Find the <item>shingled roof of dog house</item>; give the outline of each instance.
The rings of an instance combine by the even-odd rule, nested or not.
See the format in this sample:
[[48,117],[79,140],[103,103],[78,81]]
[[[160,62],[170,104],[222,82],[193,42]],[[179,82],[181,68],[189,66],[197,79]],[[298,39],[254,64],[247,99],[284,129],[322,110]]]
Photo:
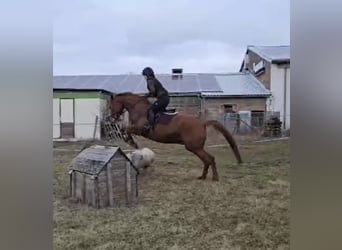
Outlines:
[[81,203],[86,203],[91,206],[99,208],[100,207],[114,206],[133,203],[138,192],[137,179],[139,173],[138,169],[134,166],[123,151],[118,147],[94,145],[83,150],[72,160],[69,168],[70,170],[70,196]]

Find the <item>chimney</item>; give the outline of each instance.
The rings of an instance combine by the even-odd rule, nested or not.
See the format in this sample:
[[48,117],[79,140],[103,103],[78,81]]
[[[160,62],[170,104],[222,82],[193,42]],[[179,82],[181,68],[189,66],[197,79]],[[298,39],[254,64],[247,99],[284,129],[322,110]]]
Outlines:
[[183,77],[183,69],[181,68],[173,68],[172,71],[172,79],[182,79]]

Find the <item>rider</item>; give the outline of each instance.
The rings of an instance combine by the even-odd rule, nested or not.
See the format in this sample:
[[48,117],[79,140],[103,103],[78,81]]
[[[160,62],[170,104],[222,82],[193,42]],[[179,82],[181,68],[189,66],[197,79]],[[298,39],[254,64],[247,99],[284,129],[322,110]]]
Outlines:
[[153,71],[151,67],[147,67],[143,69],[142,74],[145,78],[147,83],[147,87],[149,91],[149,92],[146,97],[154,97],[158,99],[154,102],[149,110],[148,117],[149,123],[149,127],[147,124],[146,128],[154,128],[155,114],[156,116],[157,112],[164,111],[168,105],[170,100],[168,91],[166,90],[160,82],[155,76]]

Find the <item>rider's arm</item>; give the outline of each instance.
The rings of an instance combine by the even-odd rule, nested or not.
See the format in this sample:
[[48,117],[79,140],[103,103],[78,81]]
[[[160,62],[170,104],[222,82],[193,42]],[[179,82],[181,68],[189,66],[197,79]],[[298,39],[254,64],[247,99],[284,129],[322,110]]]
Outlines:
[[149,92],[148,96],[152,96],[151,97],[155,96],[155,91],[156,91],[153,80],[148,80],[147,83],[147,87],[149,91]]

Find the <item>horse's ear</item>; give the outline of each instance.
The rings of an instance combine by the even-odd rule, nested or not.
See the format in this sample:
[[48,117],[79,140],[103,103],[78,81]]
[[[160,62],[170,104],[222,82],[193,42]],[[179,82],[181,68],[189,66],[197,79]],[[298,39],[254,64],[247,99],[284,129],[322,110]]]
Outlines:
[[114,97],[112,93],[110,97],[111,99],[112,101]]

